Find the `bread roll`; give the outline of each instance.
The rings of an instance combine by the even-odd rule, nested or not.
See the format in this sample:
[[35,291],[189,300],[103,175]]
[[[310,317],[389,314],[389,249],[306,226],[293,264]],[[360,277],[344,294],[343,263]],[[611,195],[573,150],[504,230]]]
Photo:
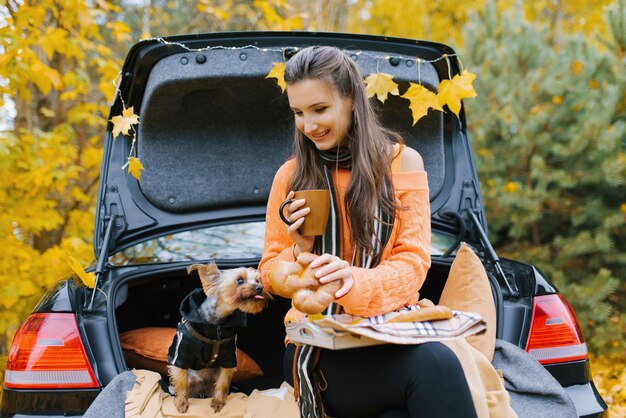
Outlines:
[[314,276],[316,269],[310,268],[310,263],[318,257],[314,254],[303,252],[297,258],[296,262],[290,262],[284,261],[280,262],[274,271],[270,273],[269,279],[274,293],[282,297],[291,298],[295,308],[304,313],[309,314],[317,314],[323,312],[335,298],[335,294],[341,286],[341,282],[337,280],[324,284],[319,283],[319,280]]

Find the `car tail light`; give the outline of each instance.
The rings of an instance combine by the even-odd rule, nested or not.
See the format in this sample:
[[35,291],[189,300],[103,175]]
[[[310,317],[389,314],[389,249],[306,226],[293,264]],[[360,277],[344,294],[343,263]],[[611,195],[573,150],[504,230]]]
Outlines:
[[538,296],[534,298],[530,335],[526,349],[528,353],[542,364],[547,364],[585,359],[589,356],[577,317],[567,302],[558,294]]
[[32,389],[57,388],[99,388],[96,378],[86,355],[74,315],[66,313],[38,313],[31,315],[19,329],[16,334],[10,351],[6,369],[4,384],[5,388],[27,388]]

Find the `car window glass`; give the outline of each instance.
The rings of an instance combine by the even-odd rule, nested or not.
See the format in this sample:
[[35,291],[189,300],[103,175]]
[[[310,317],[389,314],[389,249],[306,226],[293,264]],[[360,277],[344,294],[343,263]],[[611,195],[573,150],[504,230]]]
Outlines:
[[114,265],[157,263],[215,259],[213,260],[247,259],[260,258],[262,254],[265,228],[265,222],[248,222],[214,226],[175,233],[155,238],[127,248],[113,255],[109,261]]
[[[111,256],[109,260],[111,264],[119,266],[124,265],[203,260],[210,260],[259,259],[262,255],[264,239],[265,221],[255,221],[213,226],[174,233],[149,240],[127,248]],[[455,236],[433,230],[431,244],[431,255],[437,256],[443,254],[455,241]]]

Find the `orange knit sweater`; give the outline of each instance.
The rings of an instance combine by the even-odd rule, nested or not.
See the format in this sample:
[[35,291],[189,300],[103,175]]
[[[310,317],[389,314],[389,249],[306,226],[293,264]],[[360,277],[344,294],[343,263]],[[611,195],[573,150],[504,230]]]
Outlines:
[[[378,266],[368,269],[351,266],[355,284],[346,295],[335,301],[343,307],[346,313],[363,316],[371,316],[389,312],[418,301],[420,289],[430,266],[430,239],[431,235],[429,198],[427,177],[425,171],[417,172],[398,172],[391,175],[399,208],[389,241],[384,250],[381,261]],[[293,242],[287,233],[285,224],[281,221],[278,212],[280,204],[285,200],[295,166],[295,159],[284,163],[275,176],[267,205],[265,243],[263,256],[259,266],[264,286],[270,291],[269,274],[280,261],[294,261],[293,252]],[[350,262],[354,253],[346,218],[344,200],[351,172],[340,169],[333,172],[341,212],[343,249],[344,259]],[[305,315],[292,307],[285,319],[286,322],[301,319]]]

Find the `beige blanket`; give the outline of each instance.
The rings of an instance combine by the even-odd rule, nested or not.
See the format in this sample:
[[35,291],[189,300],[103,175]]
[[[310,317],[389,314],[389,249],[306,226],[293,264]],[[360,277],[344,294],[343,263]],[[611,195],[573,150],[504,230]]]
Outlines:
[[456,355],[461,364],[467,380],[478,418],[517,418],[517,415],[511,406],[509,395],[504,386],[504,382],[500,374],[492,365],[485,355],[469,344],[464,338],[460,340],[441,342],[449,347]]
[[159,384],[161,377],[158,373],[146,370],[132,370],[136,377],[136,382],[132,390],[127,393],[125,408],[125,417],[130,418],[163,418],[174,417],[197,418],[203,417],[236,418],[259,418],[263,417],[292,418],[299,416],[299,409],[294,399],[293,388],[286,383],[282,384],[280,388],[261,391],[255,390],[248,396],[241,393],[230,394],[224,407],[219,413],[215,413],[211,407],[211,399],[189,399],[189,408],[187,412],[182,414],[177,411],[173,402],[173,396],[163,391]]
[[[205,417],[234,418],[259,418],[263,417],[292,418],[299,418],[299,410],[293,394],[293,388],[285,382],[280,388],[262,391],[254,390],[249,397],[240,393],[230,394],[224,408],[217,414],[211,409],[211,399],[189,399],[189,410],[184,414],[179,413],[174,406],[173,396],[162,391],[159,384],[160,377],[158,373],[145,370],[132,370],[137,378],[133,389],[127,393],[125,410],[127,418],[133,417],[152,418],[180,417],[195,418]],[[505,389],[503,379],[484,355],[464,339],[444,342],[457,356],[466,376],[478,418],[517,418],[517,415],[511,407],[509,395]],[[450,394],[452,402],[455,394]]]

